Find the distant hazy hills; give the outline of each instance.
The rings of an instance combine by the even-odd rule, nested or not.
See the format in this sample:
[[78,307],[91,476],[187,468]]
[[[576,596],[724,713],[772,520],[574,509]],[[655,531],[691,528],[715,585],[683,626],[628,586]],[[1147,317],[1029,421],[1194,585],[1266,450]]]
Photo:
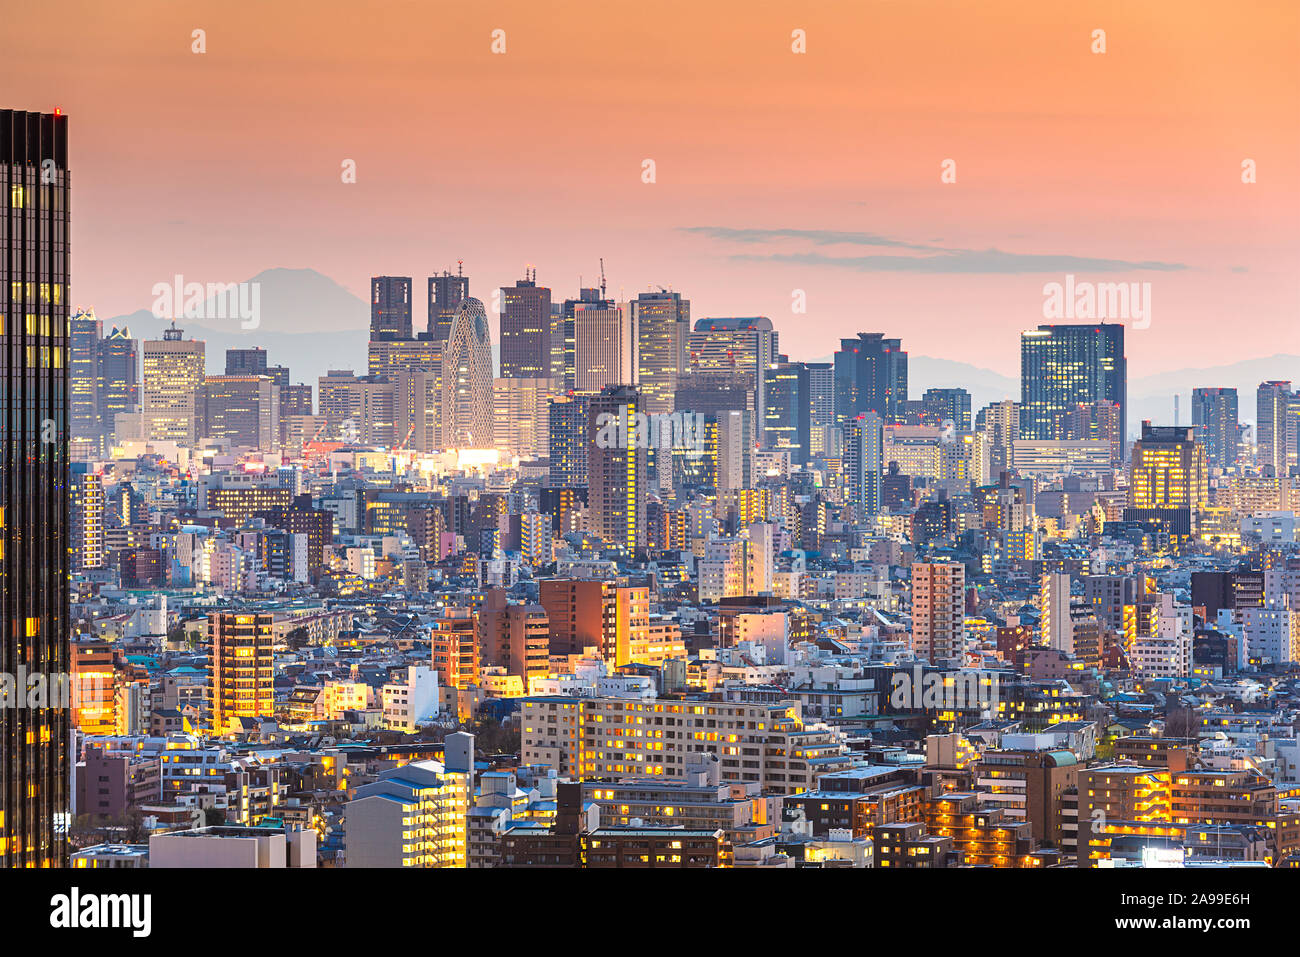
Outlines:
[[[1191,425],[1191,392],[1196,387],[1237,388],[1241,422],[1253,422],[1255,418],[1255,392],[1261,380],[1288,379],[1300,383],[1300,355],[1277,354],[1266,358],[1253,359],[1225,365],[1185,369],[1129,379],[1129,431],[1136,435],[1143,419],[1166,425],[1173,424],[1174,394],[1180,394],[1180,424]],[[911,354],[909,358],[909,392],[914,399],[930,388],[961,387],[971,392],[974,412],[991,402],[1021,397],[1019,379],[958,361]]]
[[[237,319],[202,320],[185,318],[177,322],[188,337],[205,339],[208,372],[223,372],[226,348],[266,347],[270,365],[288,365],[293,382],[315,382],[330,369],[366,370],[369,305],[326,276],[311,269],[276,268],[263,271],[248,281],[260,283],[260,322],[258,328],[242,329]],[[1241,421],[1255,421],[1255,390],[1262,380],[1287,378],[1300,383],[1300,354],[1279,354],[1225,365],[1186,369],[1130,379],[1130,432],[1136,432],[1142,419],[1172,425],[1174,393],[1180,393],[1180,423],[1191,424],[1190,399],[1194,387],[1232,387],[1238,390]],[[992,401],[1019,398],[1019,379],[959,361],[912,354],[909,358],[909,392],[916,398],[929,388],[961,386],[971,392],[975,411]],[[128,325],[136,339],[157,338],[171,324],[152,315],[152,296],[142,309],[128,315],[103,319],[106,327]],[[423,329],[425,318],[418,282],[413,325]]]

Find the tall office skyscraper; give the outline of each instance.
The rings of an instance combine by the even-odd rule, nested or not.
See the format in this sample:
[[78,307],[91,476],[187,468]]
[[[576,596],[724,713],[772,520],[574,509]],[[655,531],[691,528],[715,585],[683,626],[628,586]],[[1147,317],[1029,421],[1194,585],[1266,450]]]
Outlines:
[[1020,438],[1050,440],[1060,438],[1060,416],[1078,404],[1108,400],[1118,404],[1121,442],[1127,442],[1127,370],[1124,346],[1124,328],[1123,324],[1102,323],[1071,325],[1040,325],[1037,329],[1023,332],[1021,339],[1021,406]]
[[837,425],[844,427],[849,420],[864,412],[875,412],[888,424],[901,423],[908,396],[908,354],[903,350],[899,339],[886,339],[882,333],[859,333],[855,339],[841,339],[841,346],[834,356],[835,412]]
[[549,378],[496,378],[494,382],[494,445],[505,457],[536,458],[546,459],[549,455],[548,411],[552,400],[559,392],[556,380]]
[[809,390],[811,407],[810,418],[810,451],[812,455],[822,455],[831,454],[831,441],[830,431],[836,427],[835,412],[835,399],[834,368],[832,363],[805,363],[809,376]]
[[848,501],[854,505],[861,520],[867,520],[879,514],[881,507],[881,487],[883,471],[883,454],[884,430],[882,418],[874,412],[864,412],[850,420],[845,427],[843,463]]
[[450,334],[453,319],[461,302],[469,296],[469,277],[464,275],[460,263],[456,274],[446,271],[428,278],[428,294],[427,331],[428,337],[440,342],[445,342]]
[[91,309],[73,311],[69,321],[69,380],[70,456],[73,461],[83,461],[107,455],[109,439],[116,429],[116,415],[136,410],[138,404],[138,343],[130,337],[129,330],[113,328],[108,337],[102,337],[102,323]]
[[278,449],[280,422],[279,389],[268,375],[224,375],[206,377],[203,393],[202,437],[206,438],[227,439],[233,447],[267,451]]
[[677,380],[686,367],[690,317],[690,303],[677,292],[661,291],[640,293],[637,298],[629,303],[634,354],[635,383],[641,393],[644,410],[647,414],[671,413],[675,410],[674,396]]
[[1294,392],[1290,381],[1275,380],[1261,383],[1257,389],[1256,438],[1257,447],[1256,462],[1261,469],[1272,468],[1276,476],[1286,476],[1291,467],[1300,463],[1300,396]]
[[[645,515],[647,450],[634,441],[637,415],[641,410],[638,391],[631,386],[613,385],[591,397],[587,429],[587,462],[590,516],[593,532],[606,542],[632,549],[644,546],[646,527]],[[607,432],[602,432],[610,422],[616,422],[619,438],[606,442]]]
[[410,277],[379,276],[371,278],[371,309],[370,336],[371,340],[392,339],[412,339],[412,281]]
[[[69,201],[68,124],[66,116],[0,109],[0,350],[5,358],[0,370],[0,434],[4,457],[0,473],[0,635],[0,670],[10,675],[41,673],[52,689],[69,670],[69,536],[68,383]],[[50,699],[44,707],[0,707],[0,866],[58,866],[66,863],[67,850],[63,833],[69,821],[69,713]]]
[[225,355],[225,375],[268,375],[267,354],[265,349],[258,347],[239,349],[227,349]]
[[632,377],[630,333],[623,310],[611,301],[605,300],[598,304],[577,304],[573,321],[574,345],[574,387],[577,391],[595,393],[610,385],[629,384]]
[[456,308],[444,350],[442,369],[442,388],[443,446],[451,448],[491,449],[494,444],[492,354],[486,312],[482,301],[466,297]]
[[791,449],[791,462],[800,468],[811,460],[811,426],[812,404],[808,366],[803,363],[776,362],[764,370],[766,406],[762,414],[762,446],[769,449]]
[[172,328],[165,330],[163,340],[148,340],[144,342],[142,363],[143,375],[142,404],[144,435],[149,440],[173,441],[183,446],[193,446],[198,438],[200,411],[199,399],[205,380],[205,343],[201,340],[183,340],[183,330],[176,327],[173,321]]
[[140,348],[138,340],[132,338],[129,329],[113,327],[108,334],[100,343],[98,395],[99,411],[103,433],[111,437],[116,431],[116,417],[120,414],[136,411],[140,406],[139,366]]
[[1123,513],[1124,520],[1150,523],[1177,535],[1191,535],[1197,530],[1197,513],[1207,505],[1209,494],[1208,471],[1204,447],[1194,440],[1194,428],[1169,426],[1160,427],[1144,421],[1140,438],[1134,443],[1130,461],[1129,502]]
[[707,318],[697,321],[688,338],[688,365],[693,373],[725,373],[744,376],[752,385],[755,393],[754,410],[760,417],[765,406],[764,370],[779,357],[779,336],[768,317],[749,317],[745,318]]
[[98,392],[99,379],[100,345],[102,337],[102,321],[96,317],[93,309],[85,310],[77,308],[69,318],[68,395],[69,409],[70,445],[69,454],[72,461],[82,461],[103,455],[103,426],[100,415]]
[[550,337],[551,289],[536,285],[536,274],[534,269],[530,278],[518,280],[514,287],[501,287],[500,352],[500,378],[547,379],[550,375]]
[[961,388],[932,388],[925,391],[922,398],[923,409],[939,423],[945,420],[952,420],[957,431],[969,432],[972,426],[972,409],[970,392]]
[[570,394],[552,399],[549,404],[548,418],[549,468],[547,485],[552,488],[586,488],[588,481],[587,448],[587,432],[590,408],[590,397],[582,394]]
[[1195,388],[1192,394],[1192,422],[1197,440],[1205,446],[1208,465],[1213,468],[1227,468],[1236,464],[1239,448],[1239,422],[1237,389],[1232,388]]

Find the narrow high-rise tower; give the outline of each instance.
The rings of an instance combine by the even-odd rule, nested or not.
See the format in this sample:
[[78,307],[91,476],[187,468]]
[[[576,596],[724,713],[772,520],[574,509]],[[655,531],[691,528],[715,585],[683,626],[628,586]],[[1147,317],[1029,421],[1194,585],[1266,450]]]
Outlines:
[[443,447],[489,449],[494,446],[492,358],[490,336],[484,303],[472,297],[461,300],[453,316],[443,354],[442,383]]
[[70,701],[59,700],[69,672],[69,501],[68,338],[70,189],[66,116],[0,109],[0,309],[1,393],[0,405],[0,603],[0,672],[26,676],[16,690],[27,706],[33,678],[44,682],[47,694],[32,706],[0,708],[0,866],[63,866],[67,856]]
[[550,344],[551,289],[537,286],[534,269],[530,277],[517,281],[514,286],[501,288],[500,347],[500,377],[504,379],[537,379],[550,377]]
[[379,276],[371,278],[371,311],[370,340],[412,339],[412,304],[411,300],[412,282],[410,277]]

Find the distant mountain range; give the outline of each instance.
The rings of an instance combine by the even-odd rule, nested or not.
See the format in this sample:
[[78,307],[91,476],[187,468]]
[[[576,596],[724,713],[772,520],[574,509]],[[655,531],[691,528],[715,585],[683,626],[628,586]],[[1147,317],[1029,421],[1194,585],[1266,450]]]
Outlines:
[[[366,371],[369,309],[366,303],[326,276],[310,269],[273,268],[257,274],[247,281],[260,284],[260,313],[257,328],[243,329],[238,319],[179,319],[176,324],[188,338],[205,340],[208,373],[223,373],[226,349],[259,346],[267,349],[269,365],[288,365],[292,381],[315,384],[330,369],[352,369],[362,374]],[[130,314],[104,319],[105,328],[127,325],[135,339],[158,339],[171,322],[154,316],[150,305]]]
[[[352,369],[362,374],[366,369],[369,309],[366,303],[328,277],[311,269],[271,268],[249,279],[260,285],[260,320],[257,328],[243,329],[237,319],[183,319],[176,322],[188,338],[205,339],[208,373],[223,373],[225,349],[258,346],[267,349],[269,365],[288,365],[292,381],[315,384],[329,369]],[[1241,421],[1255,421],[1255,390],[1261,381],[1272,379],[1300,380],[1300,355],[1280,354],[1224,365],[1184,369],[1129,380],[1130,432],[1135,434],[1142,419],[1172,425],[1174,394],[1180,394],[1180,423],[1191,424],[1190,401],[1194,386],[1237,388]],[[929,388],[960,386],[971,392],[973,410],[992,402],[1020,396],[1019,379],[960,361],[913,354],[909,358],[909,391],[916,397]],[[158,338],[171,322],[154,317],[150,306],[129,314],[104,319],[105,327],[127,325],[136,339]],[[417,329],[423,327],[424,317],[418,305],[413,318]]]
[[[1174,395],[1179,394],[1179,424],[1191,425],[1191,392],[1196,387],[1236,388],[1238,393],[1239,418],[1242,423],[1255,422],[1255,392],[1261,380],[1288,379],[1300,383],[1300,354],[1276,354],[1272,356],[1218,366],[1179,370],[1129,379],[1129,434],[1138,435],[1143,419],[1164,425],[1174,424]],[[909,392],[914,399],[930,388],[963,387],[971,393],[973,412],[992,402],[1020,398],[1020,379],[959,361],[911,354],[908,363]],[[830,361],[830,356],[816,361]]]
[[[1255,421],[1255,394],[1260,381],[1282,379],[1300,382],[1300,355],[1279,353],[1269,357],[1246,360],[1224,365],[1185,369],[1129,379],[1129,433],[1136,436],[1144,419],[1163,425],[1174,424],[1174,396],[1179,395],[1179,424],[1191,425],[1191,390],[1200,387],[1236,388],[1238,395],[1238,415],[1242,423]],[[972,393],[972,408],[976,411],[990,402],[1020,398],[1020,380],[958,361],[911,355],[909,359],[909,392],[915,397],[932,388],[960,386]]]

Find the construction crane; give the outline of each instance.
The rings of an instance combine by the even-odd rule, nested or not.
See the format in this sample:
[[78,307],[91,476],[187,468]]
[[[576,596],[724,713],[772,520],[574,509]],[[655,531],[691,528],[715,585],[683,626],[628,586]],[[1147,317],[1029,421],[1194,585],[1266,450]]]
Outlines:
[[399,445],[393,451],[400,451],[404,449],[406,445],[410,440],[414,433],[416,427],[413,423],[405,437]]
[[603,257],[599,259],[600,265],[600,286],[601,298],[603,301],[606,297],[606,281],[603,263]]

